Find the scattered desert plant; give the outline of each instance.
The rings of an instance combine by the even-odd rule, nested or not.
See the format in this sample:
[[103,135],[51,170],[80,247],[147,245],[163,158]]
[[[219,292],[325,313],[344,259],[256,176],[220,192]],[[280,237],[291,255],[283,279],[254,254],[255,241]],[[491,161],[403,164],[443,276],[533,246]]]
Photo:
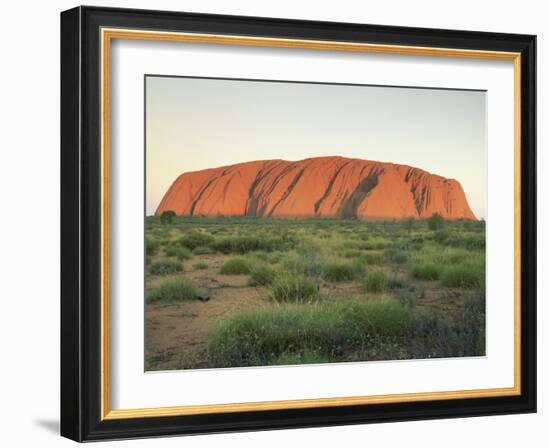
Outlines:
[[198,262],[193,264],[193,268],[199,270],[204,270],[208,268],[208,263],[204,261],[200,261]]
[[159,260],[151,262],[149,266],[149,271],[151,275],[165,275],[169,274],[183,271],[183,266],[180,262],[167,259],[165,260]]
[[165,302],[175,302],[183,300],[189,300],[204,296],[204,292],[192,281],[186,278],[175,278],[166,280],[155,287],[146,292],[146,300],[151,303],[160,301]]
[[318,285],[311,279],[302,274],[289,272],[282,272],[273,282],[270,297],[275,302],[308,303],[315,301],[319,297]]
[[249,281],[249,285],[254,286],[264,286],[272,284],[275,278],[275,270],[270,266],[265,263],[257,264],[251,269]]
[[166,210],[168,211],[165,211],[161,214],[160,219],[161,224],[166,225],[172,224],[176,216],[175,212],[171,210]]
[[388,287],[388,280],[387,276],[384,272],[380,271],[369,271],[366,275],[364,281],[364,288],[367,292],[372,293],[381,293],[385,292]]
[[231,275],[249,274],[251,270],[250,264],[248,260],[239,256],[238,258],[234,258],[230,259],[223,263],[220,269],[220,274]]

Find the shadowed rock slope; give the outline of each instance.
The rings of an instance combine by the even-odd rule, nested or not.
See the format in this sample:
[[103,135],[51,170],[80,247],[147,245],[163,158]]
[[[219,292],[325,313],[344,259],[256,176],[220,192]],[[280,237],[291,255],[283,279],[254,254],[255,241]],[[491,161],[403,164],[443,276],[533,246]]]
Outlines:
[[169,209],[178,215],[197,216],[321,217],[381,219],[427,218],[436,213],[447,219],[476,219],[469,206],[462,187],[458,181],[444,178],[410,166],[339,157],[319,157],[299,161],[269,160],[249,162],[181,174],[166,192],[157,210],[156,216]]

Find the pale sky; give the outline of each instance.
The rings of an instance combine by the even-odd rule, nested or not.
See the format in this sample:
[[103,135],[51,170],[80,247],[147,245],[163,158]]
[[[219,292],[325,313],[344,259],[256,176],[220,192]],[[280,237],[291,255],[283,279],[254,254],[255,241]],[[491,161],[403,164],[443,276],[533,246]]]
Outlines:
[[486,218],[486,93],[480,91],[446,90],[394,87],[359,86],[208,79],[146,76],[146,214],[152,216],[168,187],[181,173],[254,160],[276,159],[299,160],[310,157],[333,155],[410,165],[442,176],[458,180],[464,188],[469,204],[477,218]]

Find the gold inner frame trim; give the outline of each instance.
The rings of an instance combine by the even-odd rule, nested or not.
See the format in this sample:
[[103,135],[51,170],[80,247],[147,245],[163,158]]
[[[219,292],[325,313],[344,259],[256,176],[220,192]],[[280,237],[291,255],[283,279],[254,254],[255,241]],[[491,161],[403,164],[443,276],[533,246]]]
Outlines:
[[[521,53],[448,48],[409,46],[314,40],[271,38],[191,33],[148,31],[133,29],[101,28],[101,35],[101,204],[101,283],[101,402],[101,420],[194,415],[219,413],[293,409],[423,401],[512,396],[521,394],[521,261]],[[514,387],[500,388],[360,396],[253,402],[130,409],[111,409],[110,326],[110,132],[110,49],[112,39],[121,39],[264,47],[392,54],[419,56],[449,57],[514,61],[514,213],[514,278],[515,282],[514,297]]]

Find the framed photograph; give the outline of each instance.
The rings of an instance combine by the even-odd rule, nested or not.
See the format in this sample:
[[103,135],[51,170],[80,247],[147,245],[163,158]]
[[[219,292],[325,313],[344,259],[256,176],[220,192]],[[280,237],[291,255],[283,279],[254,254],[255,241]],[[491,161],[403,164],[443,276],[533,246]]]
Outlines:
[[536,412],[536,321],[535,36],[89,7],[79,7],[61,13],[61,125],[62,217],[61,434],[76,441]]

